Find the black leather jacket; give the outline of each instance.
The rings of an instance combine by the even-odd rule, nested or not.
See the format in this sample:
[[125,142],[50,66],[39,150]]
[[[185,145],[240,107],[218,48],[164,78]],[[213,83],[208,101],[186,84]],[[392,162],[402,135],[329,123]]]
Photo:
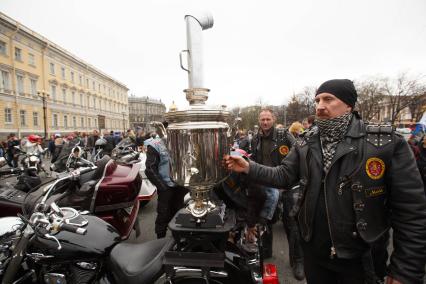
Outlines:
[[[272,138],[273,146],[270,153],[272,161],[274,165],[279,165],[283,159],[287,156],[292,146],[296,141],[294,137],[290,133],[287,129],[278,129],[274,127],[273,129]],[[258,134],[253,137],[251,146],[252,152],[251,159],[258,162],[260,161],[261,149],[261,142],[260,144],[261,139]]]
[[305,187],[303,200],[298,215],[298,222],[302,237],[306,242],[315,241],[315,236],[312,236],[313,222],[316,211],[316,206],[320,190],[325,189],[326,210],[332,244],[339,258],[358,258],[368,243],[372,243],[385,233],[391,225],[393,232],[394,250],[390,261],[389,274],[403,283],[423,283],[423,279],[426,259],[426,198],[423,188],[423,184],[412,153],[404,139],[388,129],[377,127],[366,127],[362,121],[354,116],[348,128],[344,141],[338,144],[329,172],[324,176],[320,141],[317,127],[308,133],[301,144],[296,144],[281,165],[276,167],[267,167],[251,162],[248,175],[251,179],[269,186],[286,187],[299,181]]

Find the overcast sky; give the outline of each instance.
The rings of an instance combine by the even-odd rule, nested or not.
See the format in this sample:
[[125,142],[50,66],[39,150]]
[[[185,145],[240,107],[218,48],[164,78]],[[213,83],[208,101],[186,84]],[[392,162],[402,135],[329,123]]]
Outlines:
[[414,75],[426,74],[426,0],[354,0],[350,1],[334,0],[300,0],[296,1],[278,0],[257,1],[251,0],[193,0],[78,0],[0,0],[0,10],[4,13],[51,40],[85,61],[127,85],[130,94],[161,99],[169,107],[173,99],[180,108],[187,105],[183,91],[188,86],[186,73],[179,66],[179,52],[186,48],[186,40],[184,15],[193,11],[210,11],[214,18],[214,27],[203,32],[204,39],[205,87],[211,88],[208,104],[224,104],[230,106],[254,104],[259,98],[271,104],[285,104],[293,93],[301,92],[305,86],[317,86],[327,79],[338,78],[361,79],[367,76],[383,75],[392,77],[404,71]]

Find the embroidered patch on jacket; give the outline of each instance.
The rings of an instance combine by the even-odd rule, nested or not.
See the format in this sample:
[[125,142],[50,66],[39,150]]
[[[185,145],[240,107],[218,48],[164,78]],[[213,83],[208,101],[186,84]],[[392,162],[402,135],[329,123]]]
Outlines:
[[370,198],[372,197],[376,197],[384,194],[385,192],[385,188],[383,187],[377,187],[373,188],[365,189],[365,193],[366,197]]
[[385,163],[380,158],[372,157],[374,158],[369,158],[366,163],[366,172],[370,178],[376,180],[382,178],[384,174],[385,170]]
[[281,145],[283,146],[280,146],[279,151],[280,154],[284,156],[285,156],[287,155],[289,151],[289,147],[285,145]]

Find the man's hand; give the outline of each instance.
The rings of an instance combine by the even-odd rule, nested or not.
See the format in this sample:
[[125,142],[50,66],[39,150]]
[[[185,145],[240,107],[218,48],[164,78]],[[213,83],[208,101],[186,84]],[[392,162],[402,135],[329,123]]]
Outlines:
[[246,173],[246,175],[249,171],[249,163],[241,157],[239,156],[235,156],[225,155],[224,157],[225,165],[228,170],[234,171],[240,173]]
[[385,283],[388,284],[402,284],[401,282],[397,280],[392,278],[393,277],[388,276],[387,278],[386,276],[386,279]]

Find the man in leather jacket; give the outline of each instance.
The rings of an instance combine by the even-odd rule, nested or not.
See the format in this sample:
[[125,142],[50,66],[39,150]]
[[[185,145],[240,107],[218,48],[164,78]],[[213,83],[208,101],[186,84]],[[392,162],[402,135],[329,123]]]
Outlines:
[[187,190],[183,187],[178,186],[171,178],[170,173],[170,158],[168,150],[163,140],[157,136],[152,137],[152,133],[147,135],[144,144],[147,148],[146,168],[145,173],[148,178],[157,188],[158,199],[157,204],[157,215],[155,223],[155,232],[158,238],[165,238],[168,224],[178,210],[182,208],[184,204],[184,197],[187,192]]
[[[274,127],[276,119],[274,113],[271,109],[262,109],[259,114],[259,122],[260,128],[258,132],[252,139],[252,153],[251,158],[258,163],[267,166],[278,166],[281,162],[288,154],[292,146],[296,141],[295,139],[287,129]],[[303,254],[300,245],[300,235],[293,218],[286,217],[283,221],[289,245],[289,256],[290,262],[295,278],[299,280],[304,280],[303,261]],[[279,193],[278,189],[270,187],[265,187],[266,197],[265,205],[269,212],[262,209],[261,216],[267,220],[271,220],[279,199]],[[284,212],[289,212],[292,205],[292,193],[285,191],[283,195]],[[270,238],[266,238],[266,255],[270,254],[272,257],[272,229],[269,225],[271,231]]]
[[248,178],[272,186],[285,187],[299,181],[304,188],[299,211],[297,217],[302,237],[306,278],[308,283],[374,283],[375,279],[371,247],[392,227],[394,249],[391,256],[386,283],[423,283],[426,257],[426,199],[421,178],[412,153],[406,141],[389,126],[365,125],[353,109],[357,98],[357,94],[352,82],[344,79],[326,81],[319,88],[316,94],[316,126],[306,134],[301,145],[296,144],[281,165],[273,168],[246,161],[239,157],[224,157],[229,170],[248,173]]

